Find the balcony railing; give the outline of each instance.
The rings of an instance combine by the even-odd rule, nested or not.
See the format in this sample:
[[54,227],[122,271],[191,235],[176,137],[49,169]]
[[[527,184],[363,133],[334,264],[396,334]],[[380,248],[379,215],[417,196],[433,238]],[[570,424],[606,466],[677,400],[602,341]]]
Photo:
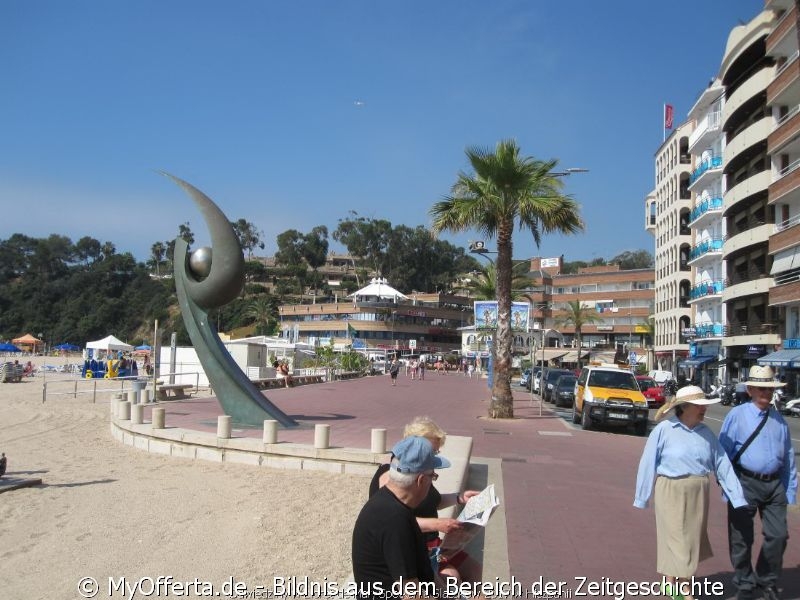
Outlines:
[[785,230],[800,224],[800,215],[797,215],[780,223],[776,223],[775,228],[775,234]]
[[738,284],[770,276],[769,273],[766,272],[757,268],[748,268],[748,269],[732,273],[730,277],[725,279],[724,285],[726,288]]
[[724,281],[720,279],[717,280],[710,280],[699,284],[691,288],[690,293],[690,300],[696,300],[711,296],[719,296],[724,288]]
[[774,323],[766,323],[756,319],[749,319],[746,321],[733,321],[724,327],[724,331],[723,335],[726,337],[746,335],[754,335],[773,334],[777,332],[778,326]]
[[722,168],[722,156],[714,155],[702,161],[698,167],[692,172],[690,179],[690,185],[694,183],[698,179],[707,171],[710,169]]
[[724,327],[722,323],[700,323],[693,326],[695,337],[700,338],[723,337]]
[[692,261],[705,255],[711,253],[721,253],[723,246],[723,238],[711,238],[703,241],[699,244],[693,247],[690,251],[689,261]]
[[690,217],[690,222],[694,222],[704,214],[710,211],[721,211],[723,207],[723,197],[715,197],[714,198],[706,199],[698,203],[691,212]]

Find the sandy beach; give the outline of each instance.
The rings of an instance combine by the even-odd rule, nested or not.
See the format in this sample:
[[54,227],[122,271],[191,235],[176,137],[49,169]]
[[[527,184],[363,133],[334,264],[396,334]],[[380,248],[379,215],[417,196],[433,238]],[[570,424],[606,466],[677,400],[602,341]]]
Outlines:
[[[87,581],[81,591],[78,583],[85,577],[93,578],[99,587],[96,598],[143,598],[160,577],[171,577],[200,593],[177,594],[173,585],[171,597],[196,597],[213,584],[213,594],[230,591],[230,581],[246,584],[251,591],[257,586],[273,587],[273,577],[298,578],[297,582],[343,582],[351,571],[349,555],[352,526],[366,497],[367,482],[360,477],[300,471],[278,471],[260,467],[184,460],[145,453],[114,442],[109,432],[109,394],[103,394],[94,405],[86,396],[56,396],[42,402],[42,375],[16,383],[0,383],[0,449],[8,458],[8,476],[42,478],[44,485],[0,493],[0,599],[70,599],[90,597],[94,583]],[[127,587],[142,583],[137,595],[119,588],[122,577]],[[65,359],[47,358],[49,364],[61,364]],[[47,374],[48,382],[59,378],[59,374]],[[33,364],[45,361],[37,356]]]

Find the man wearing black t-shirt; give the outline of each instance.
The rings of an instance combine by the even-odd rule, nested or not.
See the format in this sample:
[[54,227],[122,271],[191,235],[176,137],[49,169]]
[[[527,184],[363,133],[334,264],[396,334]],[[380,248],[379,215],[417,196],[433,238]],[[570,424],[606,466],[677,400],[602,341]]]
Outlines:
[[449,461],[436,455],[428,439],[412,435],[398,442],[392,450],[393,458],[389,472],[389,482],[367,500],[356,521],[352,541],[352,558],[354,578],[361,598],[389,598],[434,596],[434,575],[423,536],[412,510],[425,498],[432,483],[438,476],[433,469],[450,467]]

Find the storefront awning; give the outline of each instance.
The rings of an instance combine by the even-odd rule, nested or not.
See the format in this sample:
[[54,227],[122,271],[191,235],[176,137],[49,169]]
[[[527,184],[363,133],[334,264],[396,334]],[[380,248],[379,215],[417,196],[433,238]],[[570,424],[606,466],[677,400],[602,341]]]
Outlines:
[[679,368],[684,367],[698,367],[716,359],[716,357],[712,356],[701,356],[693,358],[684,360],[679,362],[678,365]]
[[[578,351],[569,352],[560,358],[562,363],[576,363],[578,360]],[[587,358],[590,354],[587,352],[583,352],[580,357],[582,360]]]
[[767,365],[779,367],[783,367],[794,366],[790,363],[800,361],[800,349],[783,349],[778,351],[768,354],[757,359],[757,363],[760,365]]

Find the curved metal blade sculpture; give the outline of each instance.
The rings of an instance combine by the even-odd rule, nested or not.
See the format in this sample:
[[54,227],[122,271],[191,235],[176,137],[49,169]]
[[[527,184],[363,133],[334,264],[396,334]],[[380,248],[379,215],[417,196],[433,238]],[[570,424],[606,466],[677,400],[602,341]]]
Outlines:
[[244,259],[239,241],[227,218],[212,200],[192,185],[166,172],[160,172],[185,190],[199,208],[209,229],[213,248],[201,247],[188,255],[188,244],[181,238],[176,239],[174,251],[174,274],[177,294],[184,322],[199,359],[224,411],[235,423],[258,426],[266,419],[274,419],[286,427],[297,426],[296,422],[270,402],[243,373],[224,346],[208,320],[208,309],[222,307],[238,296],[244,284]]

